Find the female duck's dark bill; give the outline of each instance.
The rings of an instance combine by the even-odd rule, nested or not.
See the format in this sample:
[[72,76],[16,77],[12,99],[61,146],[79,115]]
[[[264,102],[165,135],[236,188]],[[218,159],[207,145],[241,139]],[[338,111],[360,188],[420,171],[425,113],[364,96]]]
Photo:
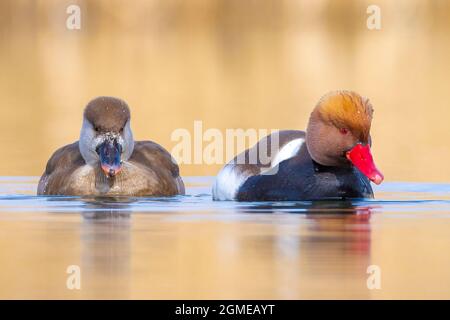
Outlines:
[[367,178],[373,182],[378,185],[383,181],[384,177],[382,173],[376,168],[370,149],[369,145],[364,145],[359,143],[349,151],[346,154],[347,159],[352,162],[352,164],[362,172]]
[[122,150],[121,146],[115,139],[113,140],[107,139],[97,148],[97,152],[100,158],[101,167],[107,177],[113,177],[119,173],[122,168],[121,157]]

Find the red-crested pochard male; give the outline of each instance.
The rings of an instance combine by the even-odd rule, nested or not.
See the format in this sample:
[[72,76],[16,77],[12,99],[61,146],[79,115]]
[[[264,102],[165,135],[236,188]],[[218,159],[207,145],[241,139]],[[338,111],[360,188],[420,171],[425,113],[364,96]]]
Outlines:
[[[322,97],[311,114],[306,132],[293,130],[280,131],[262,139],[252,148],[245,151],[222,168],[217,177],[213,187],[213,200],[263,201],[337,199],[354,198],[373,198],[373,192],[369,181],[379,184],[383,181],[383,175],[375,166],[370,149],[371,143],[370,130],[373,112],[373,108],[369,100],[352,91],[334,91]],[[251,161],[251,155],[256,155],[256,161]]]
[[98,97],[88,103],[84,112],[83,122],[79,141],[58,149],[52,156],[48,162],[44,173],[39,182],[37,194],[42,195],[119,196],[169,196],[184,194],[184,185],[179,173],[179,168],[170,154],[161,146],[151,141],[134,141],[130,125],[130,109],[123,100],[111,97]]

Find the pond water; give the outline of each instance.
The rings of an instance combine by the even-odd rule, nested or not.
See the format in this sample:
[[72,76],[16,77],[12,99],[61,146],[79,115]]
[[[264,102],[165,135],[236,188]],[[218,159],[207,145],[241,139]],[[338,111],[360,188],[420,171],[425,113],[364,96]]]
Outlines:
[[[345,202],[289,202],[257,203],[213,202],[210,193],[211,177],[186,177],[187,195],[168,199],[82,199],[74,197],[35,197],[37,177],[0,177],[0,298],[141,298],[242,299],[354,298],[359,299],[382,298],[450,298],[450,184],[404,183],[385,183],[375,188],[377,200]],[[67,268],[79,265],[81,289],[69,290],[66,284],[68,277]],[[367,280],[372,284],[376,275],[381,288],[368,287]],[[367,274],[368,266],[376,266],[377,274]]]

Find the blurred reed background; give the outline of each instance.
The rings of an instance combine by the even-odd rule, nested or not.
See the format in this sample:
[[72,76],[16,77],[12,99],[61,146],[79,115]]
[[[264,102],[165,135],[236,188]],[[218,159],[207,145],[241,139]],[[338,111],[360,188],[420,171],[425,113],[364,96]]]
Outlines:
[[[202,120],[204,128],[278,128],[305,128],[311,110],[321,95],[332,89],[352,89],[370,98],[376,109],[372,132],[375,159],[387,180],[432,181],[448,181],[450,177],[450,103],[448,97],[450,90],[450,1],[380,1],[209,0],[47,1],[2,0],[0,4],[0,175],[40,175],[51,153],[60,146],[77,140],[84,106],[92,98],[99,95],[113,95],[125,99],[132,108],[132,125],[137,139],[153,139],[170,150],[175,144],[169,137],[176,128],[193,129],[193,120]],[[371,32],[366,26],[368,4],[380,5],[382,12],[382,28]],[[81,30],[66,29],[67,8],[71,3],[81,6]],[[215,175],[220,165],[182,165],[182,175]]]

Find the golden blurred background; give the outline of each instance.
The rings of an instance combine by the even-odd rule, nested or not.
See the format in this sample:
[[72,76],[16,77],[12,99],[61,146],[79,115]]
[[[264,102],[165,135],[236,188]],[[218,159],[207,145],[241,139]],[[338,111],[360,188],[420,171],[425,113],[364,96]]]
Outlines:
[[[132,108],[132,124],[136,139],[151,139],[171,150],[177,142],[171,141],[171,133],[178,128],[193,129],[194,120],[202,120],[204,128],[230,128],[305,129],[311,109],[323,94],[333,89],[352,89],[370,98],[376,110],[372,129],[374,158],[388,181],[448,181],[450,177],[450,103],[447,96],[450,91],[450,1],[392,0],[388,1],[272,0],[192,0],[74,1],[56,0],[50,1],[2,0],[0,4],[0,138],[1,148],[0,175],[40,175],[50,155],[56,148],[77,140],[84,106],[91,98],[101,95],[117,96],[126,100]],[[216,175],[220,165],[181,165],[182,175]],[[81,30],[66,29],[67,7],[75,3],[81,7]],[[381,7],[381,30],[368,30],[366,9],[371,3]]]

